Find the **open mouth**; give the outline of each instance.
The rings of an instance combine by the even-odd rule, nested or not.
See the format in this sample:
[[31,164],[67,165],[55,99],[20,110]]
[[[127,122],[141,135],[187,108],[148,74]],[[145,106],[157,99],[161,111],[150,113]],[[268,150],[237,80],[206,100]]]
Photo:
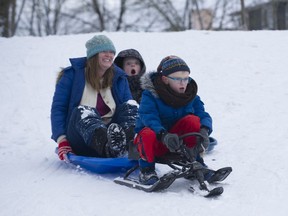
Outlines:
[[136,72],[133,68],[131,71],[131,75],[135,75],[136,73]]

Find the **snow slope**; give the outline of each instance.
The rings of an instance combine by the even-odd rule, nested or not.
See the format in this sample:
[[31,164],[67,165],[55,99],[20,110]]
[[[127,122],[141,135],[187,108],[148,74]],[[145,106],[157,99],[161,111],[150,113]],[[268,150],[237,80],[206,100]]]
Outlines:
[[[219,168],[223,166],[233,166],[233,172],[224,183],[225,193],[217,199],[207,199],[191,194],[187,189],[189,182],[185,180],[178,180],[166,191],[159,193],[147,193],[130,189],[113,183],[113,175],[97,175],[74,169],[59,160],[54,151],[56,145],[50,138],[50,109],[56,76],[61,67],[69,66],[68,58],[85,56],[85,42],[95,34],[89,34],[66,36],[53,36],[40,38],[28,37],[0,38],[0,96],[1,100],[0,113],[0,168],[1,172],[0,197],[0,216],[41,216],[60,215],[64,216],[133,215],[151,215],[164,216],[173,215],[222,216],[287,215],[288,210],[286,194],[288,190],[287,142],[288,136],[288,87],[288,63],[287,59],[288,41],[288,31],[228,32],[188,31],[177,33],[106,33],[114,42],[118,52],[128,48],[135,48],[142,54],[149,71],[155,69],[162,58],[171,54],[181,56],[191,67],[191,75],[199,84],[199,93],[214,121],[213,137],[217,138],[219,144],[213,153],[205,157],[206,163],[213,168]],[[163,173],[167,168],[158,166],[158,172]]]

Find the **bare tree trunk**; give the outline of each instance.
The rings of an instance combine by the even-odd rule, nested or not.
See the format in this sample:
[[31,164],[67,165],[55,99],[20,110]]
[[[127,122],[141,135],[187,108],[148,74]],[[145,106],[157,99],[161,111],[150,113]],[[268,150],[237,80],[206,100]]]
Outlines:
[[187,29],[192,29],[192,14],[190,4],[190,0],[186,0],[184,10],[183,16],[183,20],[184,24],[187,23]]
[[[43,3],[44,17],[44,23],[45,33],[46,35],[50,35],[52,34],[51,30],[51,26],[49,17],[51,12],[51,0],[48,0],[46,3],[45,0],[43,2]],[[41,11],[41,7],[39,8],[40,10],[38,11]]]
[[121,28],[123,17],[125,13],[126,9],[126,0],[121,0],[120,6],[120,10],[118,19],[116,29],[116,31],[119,31]]
[[166,0],[160,3],[156,1],[150,0],[149,2],[150,6],[151,6],[158,11],[163,18],[170,24],[170,26],[169,30],[172,31],[180,31],[185,29],[183,22],[183,21],[177,12],[170,0]]
[[[105,26],[104,13],[102,13],[100,8],[101,6],[101,4],[97,1],[99,0],[92,0],[93,9],[98,16],[99,20],[100,30],[101,31],[105,30]],[[104,9],[105,9],[104,5],[103,8]]]
[[55,5],[54,15],[53,30],[53,34],[57,34],[60,21],[61,17],[60,19],[61,15],[62,7],[66,0],[58,0],[56,6]]
[[29,19],[29,29],[28,27],[29,31],[29,35],[34,36],[35,36],[34,25],[34,20],[36,12],[36,5],[35,0],[33,0],[32,6],[31,9],[31,15]]
[[200,26],[200,29],[203,30],[204,29],[203,25],[203,21],[201,15],[198,4],[198,1],[196,0],[192,0],[194,5],[195,5],[196,9],[196,13],[197,13]]
[[[209,24],[207,29],[212,29],[213,22],[216,16],[217,12],[218,8],[219,10],[219,5],[222,0],[217,0],[215,4],[215,6],[212,12],[212,18],[210,23]],[[222,18],[219,23],[218,29],[222,29]]]
[[16,5],[16,0],[1,0],[0,3],[0,35],[3,37],[9,37],[13,36],[13,28],[15,27],[15,23]]
[[[223,21],[226,15],[226,11],[228,3],[227,0],[224,0],[222,7],[222,13],[219,24],[219,29],[223,29]],[[219,2],[220,1],[216,2],[219,3]]]
[[277,2],[274,0],[272,0],[273,14],[273,30],[277,30]]
[[34,0],[30,2],[29,1],[30,12],[28,16],[27,27],[29,34],[30,35],[34,36],[51,35],[55,35],[58,33],[60,20],[62,13],[61,14],[62,7],[64,3],[67,0]]
[[5,37],[9,37],[9,12],[10,2],[7,0],[5,1],[0,1],[0,24],[1,36]]
[[[17,16],[17,18],[14,23],[14,25],[12,31],[12,35],[15,35],[18,25],[20,21],[21,17],[26,1],[27,0],[22,0],[21,6],[19,12]],[[16,14],[15,12],[15,16],[16,18]],[[15,8],[16,10],[16,7]]]
[[42,30],[43,25],[42,24],[43,20],[42,22],[43,19],[41,18],[45,15],[42,14],[41,5],[40,6],[39,1],[35,0],[34,2],[36,5],[36,24],[37,28],[38,36],[42,36],[43,35]]
[[13,36],[13,33],[15,28],[15,24],[16,10],[16,0],[10,0],[11,2],[10,18],[10,22],[9,33],[10,36]]
[[247,20],[246,13],[245,4],[245,0],[240,0],[241,2],[241,13],[242,25],[242,29],[244,30],[248,30]]

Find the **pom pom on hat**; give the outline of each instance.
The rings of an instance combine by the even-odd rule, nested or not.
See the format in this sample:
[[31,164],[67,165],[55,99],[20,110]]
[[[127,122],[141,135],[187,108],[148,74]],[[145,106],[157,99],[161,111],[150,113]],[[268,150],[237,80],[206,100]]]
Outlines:
[[103,35],[97,35],[87,41],[85,45],[87,50],[86,52],[87,54],[87,58],[90,58],[98,53],[106,51],[110,51],[114,52],[115,55],[116,51],[116,50],[113,43],[107,36]]
[[161,63],[163,64],[160,66],[161,65],[157,66],[162,68],[161,69],[163,75],[166,76],[167,76],[173,73],[180,71],[186,71],[190,73],[190,69],[186,63],[185,62],[185,61],[180,58],[176,56],[172,56],[165,61],[162,60]]

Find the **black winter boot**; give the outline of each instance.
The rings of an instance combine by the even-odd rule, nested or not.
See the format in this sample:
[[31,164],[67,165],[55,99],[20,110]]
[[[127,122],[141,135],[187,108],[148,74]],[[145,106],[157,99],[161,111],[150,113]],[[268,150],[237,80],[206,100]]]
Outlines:
[[140,168],[139,181],[141,184],[146,185],[152,185],[159,180],[159,179],[155,170],[155,167],[154,166],[150,167]]
[[99,156],[104,157],[105,155],[105,147],[108,141],[107,134],[107,129],[102,127],[96,129],[93,136],[92,141],[91,147],[96,151]]
[[139,177],[139,182],[144,185],[151,185],[158,181],[159,179],[156,172],[155,171],[155,163],[153,162],[148,162],[145,160],[141,158],[137,161],[139,161],[140,172]]
[[107,157],[119,157],[124,155],[127,151],[126,136],[124,131],[122,127],[119,125],[115,123],[110,124],[110,125],[107,130],[108,142],[106,148],[106,153]]
[[125,132],[126,137],[126,141],[128,144],[131,140],[133,142],[134,137],[135,133],[134,130],[134,126],[131,126],[124,130]]

